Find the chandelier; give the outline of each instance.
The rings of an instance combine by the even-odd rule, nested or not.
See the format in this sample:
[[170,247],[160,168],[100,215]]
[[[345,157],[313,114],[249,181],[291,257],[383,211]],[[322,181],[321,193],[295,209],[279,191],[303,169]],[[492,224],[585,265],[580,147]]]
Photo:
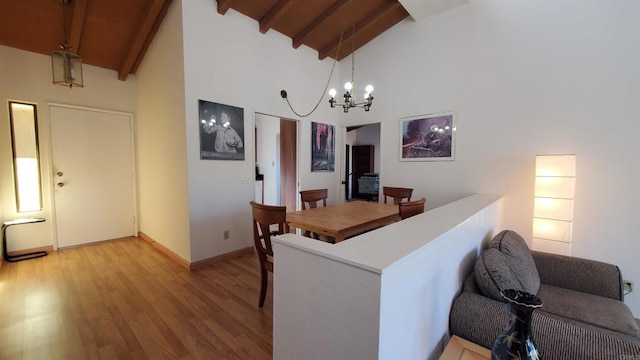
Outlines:
[[328,100],[332,109],[337,105],[342,106],[345,113],[347,113],[350,108],[359,107],[364,108],[365,111],[369,111],[372,104],[373,98],[371,94],[373,90],[373,85],[367,85],[365,89],[364,101],[357,103],[355,102],[354,97],[351,93],[355,85],[355,81],[353,80],[344,84],[345,92],[343,96],[344,98],[344,103],[337,103],[335,98],[337,91],[333,88],[329,90],[329,95],[332,97]]
[[55,51],[51,54],[52,62],[53,83],[70,87],[83,87],[82,62],[82,58],[78,55],[71,52],[71,46],[67,43],[66,20],[65,6],[72,1],[70,0],[60,0],[62,4],[63,14],[63,29],[64,43],[60,45],[61,50]]
[[[373,85],[367,85],[365,89],[364,100],[360,102],[356,101],[353,94],[355,87],[355,0],[350,0],[352,8],[352,20],[351,38],[352,42],[351,59],[351,81],[344,84],[345,92],[343,95],[344,103],[338,103],[335,98],[337,91],[333,88],[329,90],[329,102],[332,109],[338,106],[342,107],[344,112],[348,113],[349,109],[358,107],[363,109],[369,111],[373,101],[372,91],[373,93]],[[297,116],[304,117],[311,115],[315,111],[322,100],[331,80],[340,50],[346,26],[343,26],[334,60],[328,80],[320,99],[309,113],[305,114],[301,114],[295,111],[289,101],[286,90],[281,90],[280,94],[282,98],[286,99],[290,108]]]

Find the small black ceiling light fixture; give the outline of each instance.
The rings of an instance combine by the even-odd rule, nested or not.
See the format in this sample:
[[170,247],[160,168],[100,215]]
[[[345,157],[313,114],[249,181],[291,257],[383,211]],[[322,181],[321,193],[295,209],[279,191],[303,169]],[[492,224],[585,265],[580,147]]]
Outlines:
[[71,52],[71,47],[68,43],[67,34],[66,17],[66,13],[65,9],[67,4],[71,3],[71,0],[58,0],[62,3],[63,23],[63,31],[64,37],[63,42],[60,46],[61,50],[55,51],[51,54],[52,62],[53,84],[57,84],[70,87],[83,87],[82,58],[78,55]]
[[[348,113],[349,109],[357,107],[362,108],[366,111],[369,111],[372,104],[373,98],[372,93],[373,89],[373,85],[367,85],[365,89],[364,101],[360,102],[356,102],[352,92],[355,88],[355,0],[350,0],[352,8],[352,33],[351,70],[351,81],[346,83],[344,87],[346,92],[343,94],[344,102],[339,104],[335,99],[337,92],[333,87],[329,92],[330,97],[329,102],[332,109],[338,106],[342,107],[344,112]],[[320,98],[311,111],[305,114],[300,114],[294,110],[289,100],[286,90],[281,90],[280,94],[287,102],[290,108],[297,116],[306,117],[310,115],[317,109],[323,98],[326,92],[332,77],[340,50],[346,26],[346,20],[342,30],[338,44],[337,50],[328,80]]]

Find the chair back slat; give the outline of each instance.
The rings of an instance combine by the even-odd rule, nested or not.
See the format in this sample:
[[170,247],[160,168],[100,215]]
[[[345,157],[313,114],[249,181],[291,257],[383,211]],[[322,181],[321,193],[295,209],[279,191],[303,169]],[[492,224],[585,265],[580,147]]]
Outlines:
[[253,215],[253,220],[254,244],[258,253],[259,257],[262,263],[264,255],[266,261],[266,255],[273,256],[273,252],[271,242],[271,236],[283,234],[287,231],[288,227],[286,223],[286,206],[273,206],[261,204],[252,201],[251,203]]
[[302,210],[306,210],[308,208],[314,208],[318,207],[320,202],[322,202],[322,206],[325,207],[327,206],[328,189],[316,189],[312,190],[306,190],[300,191],[301,198],[302,204]]
[[257,253],[260,264],[261,283],[258,305],[261,309],[263,307],[266,297],[268,282],[268,272],[273,272],[274,265],[273,262],[273,252],[271,240],[271,236],[282,234],[288,231],[288,226],[286,222],[286,206],[273,206],[261,204],[251,201],[250,204],[252,208],[253,222],[254,245]]
[[398,205],[406,197],[407,201],[411,201],[411,198],[413,190],[414,189],[410,188],[392,187],[384,186],[383,189],[384,201],[385,205],[387,202],[387,198],[389,197],[393,198],[393,204]]
[[423,197],[421,199],[414,201],[401,202],[398,204],[399,208],[399,212],[401,219],[405,219],[419,214],[424,212],[425,204],[427,199]]

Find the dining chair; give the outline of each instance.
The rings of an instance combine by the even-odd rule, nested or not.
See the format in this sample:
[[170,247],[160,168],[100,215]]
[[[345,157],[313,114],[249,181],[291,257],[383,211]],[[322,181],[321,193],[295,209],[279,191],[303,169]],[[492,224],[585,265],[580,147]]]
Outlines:
[[[302,207],[302,210],[317,208],[321,203],[323,208],[327,206],[328,189],[314,189],[312,190],[306,190],[300,191]],[[315,239],[319,239],[320,238],[318,234],[309,231],[305,231],[304,236],[311,237]]]
[[306,210],[308,206],[308,208],[314,208],[318,207],[319,203],[322,202],[322,206],[326,208],[327,204],[326,202],[328,195],[328,189],[315,189],[313,190],[306,190],[300,191],[301,198],[302,204],[302,210]]
[[[268,282],[268,272],[273,272],[273,253],[271,240],[271,236],[283,234],[288,232],[288,226],[286,222],[286,206],[274,206],[261,204],[251,201],[250,204],[252,206],[253,220],[254,243],[258,256],[260,265],[261,279],[261,284],[259,302],[259,307],[262,308],[266,297]],[[277,230],[273,229],[277,226]]]
[[401,220],[417,215],[424,212],[425,202],[426,204],[426,199],[424,197],[418,200],[414,201],[399,202],[399,212]]
[[393,198],[393,204],[398,205],[406,197],[407,201],[411,201],[411,197],[413,190],[412,188],[407,188],[393,187],[383,186],[384,203],[387,204],[387,197]]

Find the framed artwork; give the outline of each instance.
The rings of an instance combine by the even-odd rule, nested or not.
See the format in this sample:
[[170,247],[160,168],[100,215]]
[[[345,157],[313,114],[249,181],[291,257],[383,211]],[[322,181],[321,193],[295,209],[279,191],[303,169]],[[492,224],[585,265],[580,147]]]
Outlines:
[[455,134],[456,132],[454,112],[445,112],[402,118],[400,120],[400,131],[401,135],[400,146],[400,161],[450,161],[454,160],[455,150]]
[[312,147],[311,152],[312,156],[311,167],[311,172],[333,172],[335,165],[335,127],[332,125],[312,122],[312,137],[311,141]]
[[243,109],[238,107],[201,100],[199,100],[199,114],[200,144],[200,159],[211,160],[245,160],[244,147],[244,118]]

